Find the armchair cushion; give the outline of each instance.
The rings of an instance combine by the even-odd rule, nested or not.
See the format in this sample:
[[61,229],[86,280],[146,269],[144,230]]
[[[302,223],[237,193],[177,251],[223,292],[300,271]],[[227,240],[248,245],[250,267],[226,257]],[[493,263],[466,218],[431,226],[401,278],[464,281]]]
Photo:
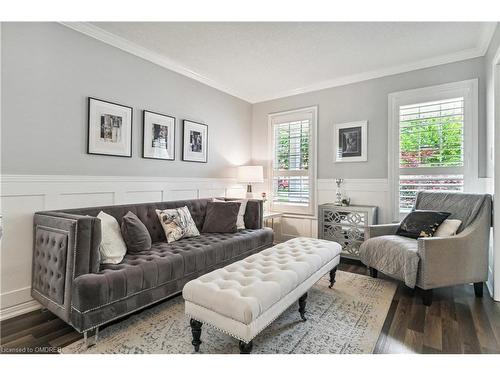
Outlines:
[[377,237],[371,238],[362,243],[359,250],[360,260],[367,266],[374,268],[387,275],[402,281],[410,288],[414,288],[416,283],[419,262],[418,247],[418,243],[416,239],[394,235],[384,235]]

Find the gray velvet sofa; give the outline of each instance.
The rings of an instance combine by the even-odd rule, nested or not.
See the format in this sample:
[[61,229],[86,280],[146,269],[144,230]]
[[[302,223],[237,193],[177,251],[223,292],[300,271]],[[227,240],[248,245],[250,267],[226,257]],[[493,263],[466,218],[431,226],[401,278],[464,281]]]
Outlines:
[[[200,232],[203,225],[208,199],[192,200],[62,210],[34,213],[34,243],[32,281],[32,296],[44,306],[80,332],[88,331],[181,292],[185,283],[203,274],[249,256],[273,245],[273,231],[263,227],[263,212],[262,201],[249,200],[244,218],[246,229],[233,233],[203,233],[198,237],[187,238],[168,244],[155,210],[187,206]],[[149,251],[126,255],[122,262],[116,265],[102,265],[99,261],[99,246],[101,239],[100,220],[96,217],[101,210],[115,217],[120,224],[123,216],[129,211],[135,213],[147,228],[152,238],[153,245]]]

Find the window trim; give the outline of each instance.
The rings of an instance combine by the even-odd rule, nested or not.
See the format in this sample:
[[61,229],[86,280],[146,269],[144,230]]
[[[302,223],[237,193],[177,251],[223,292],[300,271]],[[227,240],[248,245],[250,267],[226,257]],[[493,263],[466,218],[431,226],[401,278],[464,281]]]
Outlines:
[[[288,214],[308,216],[316,216],[317,206],[317,152],[318,106],[312,106],[268,114],[268,169],[267,177],[268,179],[269,203],[271,211]],[[310,113],[312,116],[310,131],[310,143],[309,148],[310,152],[309,159],[309,184],[310,198],[308,207],[291,204],[281,203],[277,204],[273,203],[273,171],[274,149],[273,120],[279,117],[288,117],[294,120],[295,114]]]
[[468,192],[475,191],[480,187],[478,173],[478,78],[467,80],[390,93],[388,97],[388,172],[390,215],[391,220],[400,222],[399,203],[399,156],[400,152],[399,145],[399,107],[403,105],[441,100],[452,97],[464,97],[464,103],[464,191]]

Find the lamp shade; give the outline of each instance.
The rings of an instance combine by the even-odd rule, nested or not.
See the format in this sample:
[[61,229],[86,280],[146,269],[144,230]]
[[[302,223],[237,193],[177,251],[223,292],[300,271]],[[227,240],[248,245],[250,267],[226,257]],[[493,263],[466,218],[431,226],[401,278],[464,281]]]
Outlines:
[[243,183],[263,183],[263,166],[239,166],[237,169],[237,178],[238,182]]

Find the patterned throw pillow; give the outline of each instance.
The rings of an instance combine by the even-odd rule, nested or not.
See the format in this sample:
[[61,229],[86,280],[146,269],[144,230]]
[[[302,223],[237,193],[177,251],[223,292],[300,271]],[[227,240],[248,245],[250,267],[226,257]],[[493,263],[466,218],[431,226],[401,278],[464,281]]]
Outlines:
[[409,213],[402,221],[396,233],[398,235],[416,239],[422,237],[432,237],[437,229],[450,214],[451,213],[426,210],[416,210]]
[[192,218],[188,208],[185,206],[177,209],[156,210],[157,215],[164,230],[167,241],[169,243],[183,238],[199,236],[200,234]]

